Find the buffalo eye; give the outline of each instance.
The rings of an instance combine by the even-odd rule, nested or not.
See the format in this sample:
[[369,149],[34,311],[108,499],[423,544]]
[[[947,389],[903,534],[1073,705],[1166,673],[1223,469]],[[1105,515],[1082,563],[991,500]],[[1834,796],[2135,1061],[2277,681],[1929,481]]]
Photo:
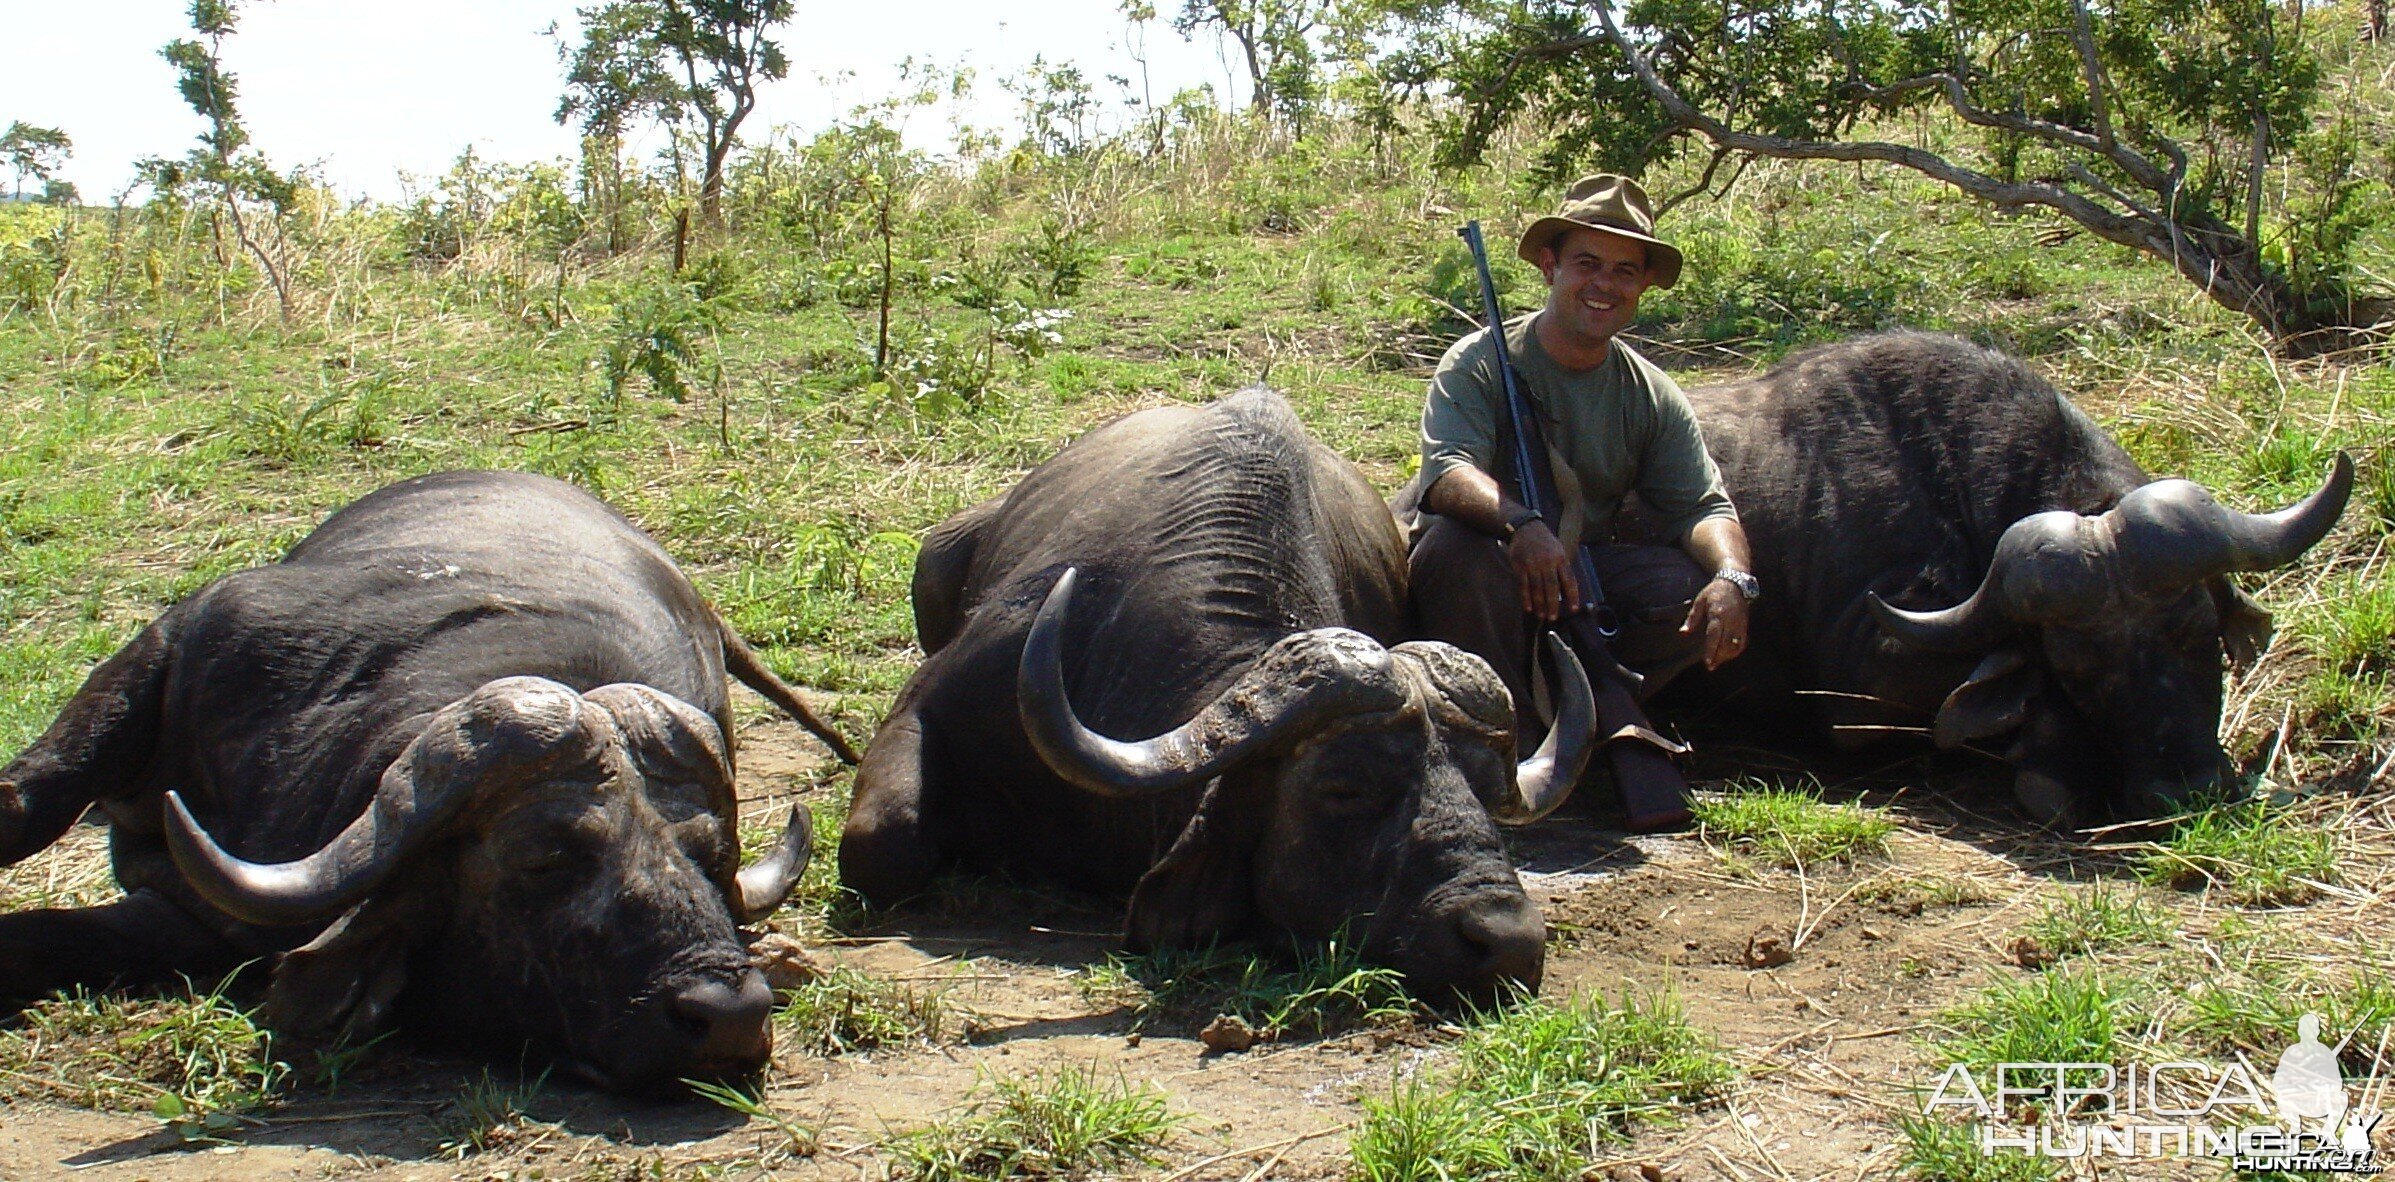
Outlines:
[[736,856],[736,851],[728,849],[723,833],[723,827],[712,813],[702,813],[668,825],[668,831],[675,846],[694,863],[702,867],[713,867],[726,858]]
[[607,828],[604,817],[586,816],[519,829],[507,837],[503,847],[509,853],[504,863],[509,872],[533,884],[561,882],[579,869],[593,865],[600,859]]

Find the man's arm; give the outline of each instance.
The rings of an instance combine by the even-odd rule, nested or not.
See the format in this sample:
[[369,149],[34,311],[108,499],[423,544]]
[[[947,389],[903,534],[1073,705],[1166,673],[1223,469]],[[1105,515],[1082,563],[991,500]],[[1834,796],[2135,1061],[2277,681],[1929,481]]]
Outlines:
[[[1707,584],[1694,599],[1680,632],[1703,637],[1703,658],[1708,671],[1742,654],[1746,645],[1749,605],[1742,591],[1729,581],[1718,577]],[[1699,522],[1687,535],[1682,547],[1703,570],[1718,573],[1729,569],[1752,573],[1752,552],[1739,521],[1733,517],[1712,517]]]
[[[1578,588],[1573,577],[1569,553],[1546,522],[1533,518],[1513,530],[1506,549],[1517,576],[1517,584],[1524,612],[1551,623],[1562,616],[1565,604],[1578,602]],[[1479,468],[1453,467],[1424,494],[1424,506],[1434,513],[1492,537],[1505,538],[1511,525],[1526,517],[1529,510],[1504,493],[1497,480]]]

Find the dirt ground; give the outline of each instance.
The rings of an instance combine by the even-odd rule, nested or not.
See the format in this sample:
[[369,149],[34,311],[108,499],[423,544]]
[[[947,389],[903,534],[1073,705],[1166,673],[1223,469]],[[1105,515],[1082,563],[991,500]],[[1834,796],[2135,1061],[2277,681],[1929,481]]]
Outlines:
[[[641,1104],[550,1081],[531,1099],[528,1122],[482,1153],[448,1157],[462,1092],[482,1076],[482,1065],[378,1054],[336,1092],[305,1088],[252,1120],[233,1145],[187,1150],[150,1118],[19,1100],[0,1113],[0,1179],[177,1182],[200,1179],[879,1178],[888,1172],[876,1143],[955,1108],[988,1079],[1079,1063],[1163,1088],[1182,1123],[1149,1178],[1167,1182],[1339,1177],[1362,1097],[1450,1052],[1435,1027],[1394,1038],[1361,1032],[1210,1056],[1195,1036],[1198,1022],[1148,1021],[1135,1039],[1133,1013],[1084,998],[1074,974],[1106,956],[1116,915],[1091,901],[1033,896],[1026,914],[1010,892],[1004,914],[893,916],[871,932],[814,947],[818,958],[937,989],[969,1020],[970,1037],[955,1044],[828,1058],[783,1049],[767,1093],[774,1108],[823,1132],[818,1154],[794,1159],[771,1127],[705,1104]],[[1601,1152],[1592,1177],[1755,1180],[1858,1179],[1888,1174],[1895,1162],[1891,1117],[1927,1079],[1921,1023],[2010,964],[2003,941],[2061,859],[2056,848],[1959,808],[1991,799],[1964,788],[1939,799],[1911,790],[1896,796],[1905,823],[1887,859],[1827,872],[1740,877],[1691,836],[1627,839],[1569,814],[1511,834],[1523,878],[1554,928],[1545,993],[1668,987],[1729,1052],[1741,1074],[1725,1102]],[[741,776],[748,809],[775,811],[817,756],[793,725],[759,716],[744,727]],[[44,859],[87,858],[104,835],[88,827],[10,874],[40,878]],[[1777,967],[1747,968],[1750,945],[1777,941],[1793,958]]]

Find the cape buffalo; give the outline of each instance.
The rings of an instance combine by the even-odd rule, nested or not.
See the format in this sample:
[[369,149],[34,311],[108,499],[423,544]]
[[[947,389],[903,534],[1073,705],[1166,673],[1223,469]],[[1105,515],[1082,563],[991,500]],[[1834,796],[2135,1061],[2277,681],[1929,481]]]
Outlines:
[[2324,487],[2287,512],[2255,516],[2226,509],[2188,480],[2153,480],[2089,418],[2019,362],[1950,337],[1899,331],[1816,348],[1750,380],[1691,391],[1708,442],[1749,532],[1766,596],[1757,604],[1756,651],[1715,680],[1748,691],[1741,712],[1768,711],[1775,696],[1848,748],[1893,733],[1928,731],[1940,747],[1979,746],[2011,763],[2018,802],[2041,823],[2068,825],[2161,815],[2226,782],[2227,765],[2218,742],[2223,655],[2245,663],[2268,641],[2270,617],[2224,577],[2289,564],[2329,532],[2352,488],[2351,460],[2340,454]]
[[1120,418],[1071,444],[1004,496],[958,514],[929,535],[914,574],[916,624],[927,655],[866,753],[840,851],[843,881],[881,904],[918,892],[944,862],[1008,870],[1131,897],[1125,926],[1132,947],[1193,946],[1256,925],[1313,940],[1348,931],[1367,956],[1400,969],[1418,989],[1489,994],[1508,981],[1536,987],[1543,964],[1543,923],[1523,892],[1490,817],[1522,823],[1556,807],[1586,760],[1591,702],[1576,663],[1567,666],[1559,696],[1576,719],[1516,771],[1509,695],[1485,663],[1443,643],[1398,643],[1404,604],[1404,555],[1391,516],[1355,468],[1310,438],[1280,396],[1257,388],[1201,408],[1165,407]]
[[599,1082],[633,1091],[684,1076],[746,1073],[769,1052],[771,996],[734,927],[779,905],[811,850],[805,809],[795,807],[778,848],[750,868],[739,867],[726,667],[853,761],[853,753],[725,626],[655,542],[599,501],[566,483],[516,472],[450,472],[383,488],[333,515],[278,563],[225,576],[170,609],[91,675],[50,728],[0,773],[0,866],[45,849],[95,801],[107,814],[121,900],[97,907],[0,914],[0,996],[17,1005],[56,988],[132,986],[215,972],[275,953],[266,1014],[277,1029],[330,1036],[367,1034],[394,1021],[465,1046],[540,1049]]

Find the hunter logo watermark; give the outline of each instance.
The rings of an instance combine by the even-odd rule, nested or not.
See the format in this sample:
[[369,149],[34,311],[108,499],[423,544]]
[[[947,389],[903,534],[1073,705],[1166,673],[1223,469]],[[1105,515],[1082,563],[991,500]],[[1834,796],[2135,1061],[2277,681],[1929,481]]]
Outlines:
[[[2341,1075],[2337,1048],[2321,1044],[2319,1016],[2307,1014],[2300,1019],[2297,1036],[2263,1086],[2243,1058],[2226,1066],[2187,1061],[2138,1064],[2008,1062],[1981,1067],[1958,1063],[1940,1075],[1922,1104],[1924,1116],[1964,1109],[1978,1121],[1980,1150],[2062,1158],[2206,1157],[2226,1160],[2239,1170],[2319,1171],[2363,1175],[2383,1172],[2371,1138],[2384,1113],[2356,1104]],[[2360,1090],[2365,1101],[2374,1095],[2375,1074]]]

